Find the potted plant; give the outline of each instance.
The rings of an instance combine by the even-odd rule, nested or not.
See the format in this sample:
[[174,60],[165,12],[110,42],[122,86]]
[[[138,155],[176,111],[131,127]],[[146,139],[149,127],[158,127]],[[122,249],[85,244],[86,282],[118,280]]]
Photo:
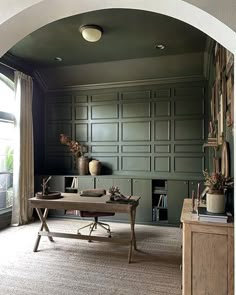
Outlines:
[[213,213],[224,213],[225,211],[225,192],[227,188],[233,187],[233,178],[227,177],[226,177],[220,172],[214,172],[210,174],[207,170],[204,170],[203,173],[205,180],[205,185],[208,189],[206,199],[207,207],[207,211]]
[[79,172],[80,175],[84,175],[88,174],[88,163],[89,163],[88,159],[84,154],[84,152],[85,146],[78,142],[79,141],[71,140],[67,135],[63,134],[60,134],[60,140],[61,144],[68,146],[69,150],[73,153],[75,160],[78,166]]

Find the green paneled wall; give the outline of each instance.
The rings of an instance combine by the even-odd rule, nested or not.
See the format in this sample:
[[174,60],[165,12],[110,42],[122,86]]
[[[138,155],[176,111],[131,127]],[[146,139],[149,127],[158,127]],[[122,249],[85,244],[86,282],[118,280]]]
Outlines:
[[59,141],[59,134],[64,133],[86,145],[89,158],[99,159],[103,166],[103,173],[142,175],[146,175],[158,177],[201,177],[207,159],[202,146],[206,136],[206,120],[205,81],[188,82],[119,87],[109,85],[109,88],[99,89],[55,91],[47,94],[46,100],[45,161],[45,171],[52,173],[75,174],[76,170],[72,155],[65,146],[61,145]]

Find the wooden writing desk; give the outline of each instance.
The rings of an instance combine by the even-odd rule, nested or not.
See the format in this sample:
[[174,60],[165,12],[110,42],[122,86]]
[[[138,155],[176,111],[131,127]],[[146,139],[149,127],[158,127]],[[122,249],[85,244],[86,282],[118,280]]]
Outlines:
[[[33,198],[29,199],[31,207],[35,208],[40,219],[41,223],[36,241],[34,248],[34,252],[36,252],[38,248],[41,236],[47,236],[50,241],[54,241],[52,237],[58,237],[78,239],[88,240],[103,241],[116,242],[121,243],[125,243],[130,245],[128,255],[128,264],[131,261],[132,249],[137,249],[136,244],[135,230],[134,230],[136,210],[137,206],[138,206],[140,197],[136,197],[132,196],[130,199],[136,202],[122,204],[118,203],[107,203],[109,196],[105,195],[101,197],[82,197],[78,194],[70,193],[62,193],[63,198],[57,199],[41,199]],[[108,237],[104,237],[89,235],[74,234],[55,232],[51,232],[46,222],[47,217],[49,208],[50,209],[78,210],[84,211],[102,212],[125,213],[129,215],[130,219],[131,232],[130,233],[130,238],[128,241],[123,239],[113,239]],[[41,211],[45,208],[44,212]]]

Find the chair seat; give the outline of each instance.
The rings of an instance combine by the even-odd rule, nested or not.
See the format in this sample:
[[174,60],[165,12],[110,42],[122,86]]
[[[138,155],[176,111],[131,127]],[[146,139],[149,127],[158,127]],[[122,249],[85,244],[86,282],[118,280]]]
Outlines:
[[114,216],[115,214],[116,213],[106,212],[96,212],[84,211],[80,211],[80,216],[83,217],[95,217],[110,216]]

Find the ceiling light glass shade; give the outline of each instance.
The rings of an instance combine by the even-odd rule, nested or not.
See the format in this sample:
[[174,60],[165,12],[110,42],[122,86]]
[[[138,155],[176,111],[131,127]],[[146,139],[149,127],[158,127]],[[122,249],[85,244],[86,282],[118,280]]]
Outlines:
[[102,34],[102,30],[99,26],[93,25],[85,25],[80,28],[80,31],[84,39],[89,42],[96,42],[101,38]]

